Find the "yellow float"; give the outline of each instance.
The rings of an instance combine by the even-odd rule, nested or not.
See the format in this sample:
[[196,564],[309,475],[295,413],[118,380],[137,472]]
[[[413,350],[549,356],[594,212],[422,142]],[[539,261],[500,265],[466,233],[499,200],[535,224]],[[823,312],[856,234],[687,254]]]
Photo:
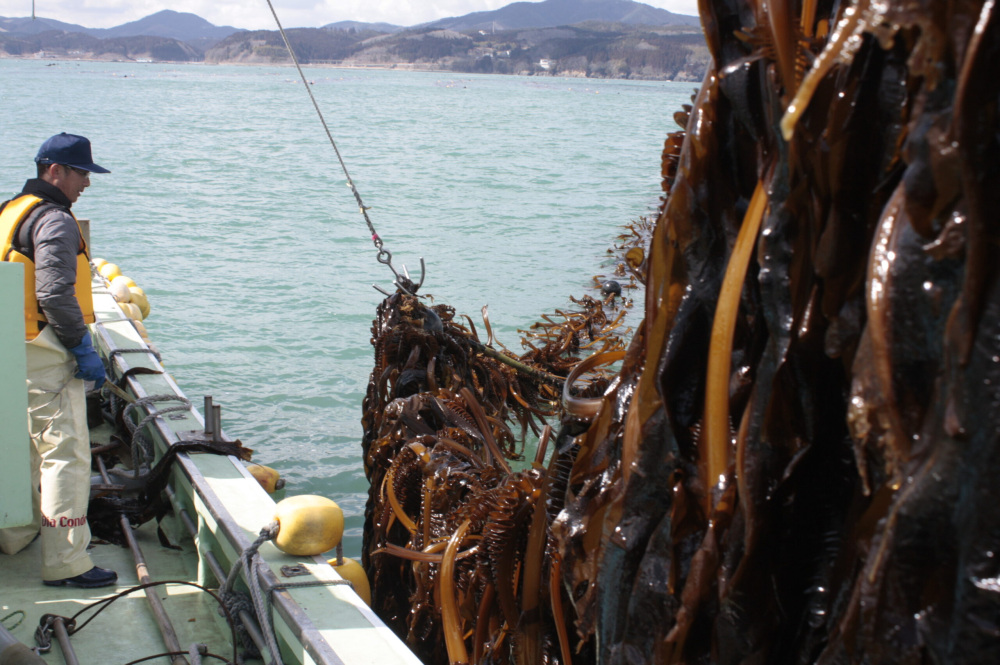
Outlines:
[[279,525],[278,533],[274,540],[276,546],[285,553],[298,556],[313,556],[331,550],[341,542],[344,526],[343,512],[335,502],[327,498],[315,495],[301,495],[284,499],[276,505],[275,519]]
[[138,306],[144,318],[148,317],[150,310],[150,306],[147,298],[143,290],[139,286],[128,287],[129,295],[130,293],[129,302]]
[[266,492],[270,494],[283,487],[284,483],[278,471],[270,467],[255,463],[246,463],[246,468],[254,477]]
[[106,262],[97,270],[103,277],[109,281],[113,280],[116,277],[121,275],[120,267],[115,264]]
[[119,303],[127,303],[131,302],[131,294],[129,289],[123,280],[123,276],[120,275],[111,280],[109,287],[109,290],[114,298]]
[[131,278],[123,274],[113,278],[112,282],[116,281],[124,284],[128,288],[137,287],[136,282]]
[[358,595],[367,605],[371,606],[371,593],[369,581],[363,567],[356,561],[347,557],[343,557],[339,564],[337,558],[329,559],[328,562],[342,578],[350,582],[354,590]]
[[141,311],[136,305],[126,302],[119,302],[119,306],[127,318],[137,321],[141,321],[143,318]]
[[148,333],[145,328],[144,324],[137,320],[133,319],[131,322],[136,329],[142,339],[147,342],[149,341]]

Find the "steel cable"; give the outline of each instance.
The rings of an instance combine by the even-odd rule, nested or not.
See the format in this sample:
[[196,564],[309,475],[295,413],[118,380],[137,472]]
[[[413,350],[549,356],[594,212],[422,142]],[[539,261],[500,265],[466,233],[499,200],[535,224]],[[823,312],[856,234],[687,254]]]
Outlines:
[[364,204],[358,191],[348,171],[345,163],[311,89],[298,60],[283,28],[271,1],[267,0],[268,4],[290,56],[298,71],[301,79],[317,113],[344,173],[348,184],[357,202],[360,211],[372,235],[372,241],[381,255],[383,251],[383,244],[374,227],[367,212],[367,208]]

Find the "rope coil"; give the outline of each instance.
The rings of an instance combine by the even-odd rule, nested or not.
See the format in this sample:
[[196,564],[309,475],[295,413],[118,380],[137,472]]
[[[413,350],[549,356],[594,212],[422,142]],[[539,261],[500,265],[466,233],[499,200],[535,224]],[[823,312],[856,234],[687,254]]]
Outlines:
[[[9,631],[12,631],[18,627],[23,621],[27,614],[22,610],[15,610],[0,619],[0,623]],[[19,619],[11,625],[7,625],[7,620],[19,615]]]
[[[241,569],[245,569],[247,573],[247,583],[252,601],[252,608],[256,616],[272,658],[272,663],[278,665],[282,663],[275,636],[272,618],[272,597],[275,592],[299,588],[327,586],[350,586],[353,590],[353,585],[350,581],[342,579],[332,580],[313,580],[273,584],[268,584],[262,574],[262,569],[266,569],[259,556],[258,550],[264,543],[277,537],[279,526],[277,521],[272,521],[262,528],[257,539],[243,550],[231,569],[219,592],[224,602],[230,609],[233,616],[238,616],[238,609],[252,609],[247,607],[246,594],[233,590]],[[242,634],[246,630],[238,623],[237,631]]]

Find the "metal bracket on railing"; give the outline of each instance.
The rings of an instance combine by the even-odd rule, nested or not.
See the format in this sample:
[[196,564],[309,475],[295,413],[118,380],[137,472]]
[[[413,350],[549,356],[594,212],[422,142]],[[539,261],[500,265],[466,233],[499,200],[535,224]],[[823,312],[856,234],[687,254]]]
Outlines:
[[292,565],[283,565],[280,569],[281,574],[285,577],[291,577],[302,576],[311,574],[309,570],[302,564],[296,564]]

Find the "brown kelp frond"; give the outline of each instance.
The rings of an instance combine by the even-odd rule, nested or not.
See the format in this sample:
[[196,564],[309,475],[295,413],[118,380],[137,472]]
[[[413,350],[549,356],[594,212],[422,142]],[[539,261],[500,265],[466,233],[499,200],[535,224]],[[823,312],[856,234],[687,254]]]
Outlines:
[[643,344],[630,347],[586,432],[574,438],[580,447],[564,485],[565,505],[551,523],[575,630],[595,662],[987,663],[998,647],[999,596],[983,592],[983,566],[994,572],[999,491],[986,468],[1000,468],[1000,399],[991,387],[1000,376],[998,325],[1000,285],[996,241],[1000,206],[999,79],[1000,19],[993,3],[858,2],[700,3],[715,62],[693,107],[676,174],[647,258],[649,281]]
[[715,500],[710,489],[725,485],[729,469],[731,430],[729,405],[730,377],[733,338],[745,276],[765,210],[766,198],[764,182],[758,181],[749,205],[728,263],[720,292],[713,322],[709,352],[705,393],[705,444],[706,476],[703,482],[706,490],[705,510],[708,515],[714,509]]
[[[373,606],[380,616],[428,662],[453,662],[474,655],[499,661],[514,653],[548,654],[557,647],[540,629],[561,620],[549,616],[548,588],[542,581],[548,574],[544,551],[549,547],[544,452],[540,451],[530,469],[513,472],[509,461],[522,458],[511,424],[519,423],[523,432],[549,430],[540,417],[559,413],[561,392],[551,380],[552,372],[570,373],[595,348],[599,357],[623,353],[622,322],[626,308],[590,297],[570,298],[573,306],[543,317],[533,336],[541,348],[516,358],[508,351],[497,352],[476,339],[471,319],[467,326],[458,324],[453,310],[440,304],[430,308],[413,296],[398,294],[383,301],[372,329],[376,360],[365,401],[364,465],[372,488],[366,510],[364,562],[373,583]],[[576,387],[585,394],[598,394],[607,384],[610,371],[596,371]],[[524,603],[547,615],[520,626]],[[470,630],[467,617],[479,615],[485,626]],[[524,547],[532,533],[531,561],[525,561]],[[641,224],[629,229],[630,238],[642,238]],[[494,342],[492,328],[483,312],[488,336]],[[529,598],[523,598],[527,569]],[[623,233],[621,244],[635,246]]]

